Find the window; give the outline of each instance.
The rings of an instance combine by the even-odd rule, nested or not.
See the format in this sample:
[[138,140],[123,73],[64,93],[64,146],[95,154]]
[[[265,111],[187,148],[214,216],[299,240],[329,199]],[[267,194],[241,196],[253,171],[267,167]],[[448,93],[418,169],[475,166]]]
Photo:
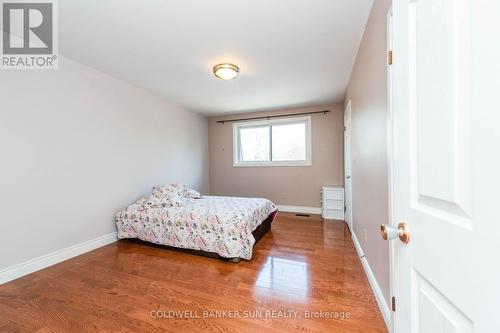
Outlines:
[[311,166],[311,117],[294,117],[292,118],[281,118],[261,121],[237,123],[233,124],[234,162],[234,166]]

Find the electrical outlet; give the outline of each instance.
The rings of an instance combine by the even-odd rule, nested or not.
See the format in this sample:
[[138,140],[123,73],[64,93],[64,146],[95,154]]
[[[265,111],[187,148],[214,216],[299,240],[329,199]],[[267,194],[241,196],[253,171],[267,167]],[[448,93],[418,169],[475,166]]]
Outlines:
[[367,234],[367,229],[365,228],[363,229],[364,235],[364,242],[367,243],[367,237],[368,239]]

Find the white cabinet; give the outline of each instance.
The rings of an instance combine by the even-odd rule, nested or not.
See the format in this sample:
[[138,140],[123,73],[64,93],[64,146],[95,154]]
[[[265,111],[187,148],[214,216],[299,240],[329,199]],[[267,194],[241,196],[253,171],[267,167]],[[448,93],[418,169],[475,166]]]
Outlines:
[[335,186],[323,186],[322,191],[322,217],[325,219],[329,219],[344,220],[344,188]]

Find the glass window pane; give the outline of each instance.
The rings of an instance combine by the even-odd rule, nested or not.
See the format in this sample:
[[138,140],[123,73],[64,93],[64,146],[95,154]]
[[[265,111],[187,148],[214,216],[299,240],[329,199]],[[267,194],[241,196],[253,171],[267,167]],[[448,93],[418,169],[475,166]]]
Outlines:
[[243,127],[239,128],[240,152],[240,161],[248,162],[269,161],[270,146],[269,137],[269,126],[260,127]]
[[296,123],[294,124],[272,125],[272,161],[302,161],[306,160],[306,123]]

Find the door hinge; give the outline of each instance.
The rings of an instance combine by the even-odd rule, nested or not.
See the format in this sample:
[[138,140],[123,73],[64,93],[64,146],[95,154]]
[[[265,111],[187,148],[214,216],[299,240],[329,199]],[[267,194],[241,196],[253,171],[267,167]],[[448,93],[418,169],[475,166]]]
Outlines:
[[391,300],[391,307],[393,312],[396,311],[396,301],[394,295]]
[[387,61],[388,65],[392,65],[393,63],[393,54],[392,50],[389,50],[387,54]]

